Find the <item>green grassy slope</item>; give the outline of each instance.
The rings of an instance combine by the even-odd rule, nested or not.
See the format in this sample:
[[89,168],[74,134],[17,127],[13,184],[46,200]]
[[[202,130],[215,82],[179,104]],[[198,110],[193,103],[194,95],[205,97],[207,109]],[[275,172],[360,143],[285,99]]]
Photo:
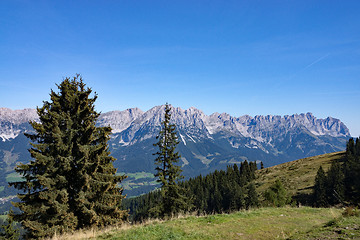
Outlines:
[[345,152],[336,152],[334,153],[326,154],[307,158],[289,162],[271,167],[259,170],[257,172],[256,184],[257,190],[260,194],[260,195],[264,193],[266,189],[276,181],[276,179],[281,180],[285,187],[288,191],[290,195],[294,196],[295,199],[304,199],[308,198],[308,195],[311,194],[315,179],[316,174],[320,166],[322,166],[326,172],[330,166],[332,161],[343,161],[345,156]]
[[351,216],[353,217],[339,218],[330,221],[323,226],[315,227],[308,231],[303,232],[299,232],[290,237],[289,240],[302,239],[300,240],[313,239],[360,239],[360,218],[355,216]]
[[[310,239],[312,232],[319,233],[321,228],[328,225],[340,218],[342,210],[336,209],[324,209],[304,207],[298,208],[284,207],[286,208],[264,208],[247,211],[242,211],[230,214],[224,214],[212,215],[201,217],[192,216],[163,222],[154,222],[149,224],[134,226],[128,229],[122,230],[114,230],[97,236],[96,239],[101,239],[105,240],[112,239],[287,239],[293,237],[292,239],[299,239],[295,236],[306,236]],[[357,220],[352,223],[358,226],[360,223],[360,218],[353,218]],[[360,234],[355,235],[360,237]]]

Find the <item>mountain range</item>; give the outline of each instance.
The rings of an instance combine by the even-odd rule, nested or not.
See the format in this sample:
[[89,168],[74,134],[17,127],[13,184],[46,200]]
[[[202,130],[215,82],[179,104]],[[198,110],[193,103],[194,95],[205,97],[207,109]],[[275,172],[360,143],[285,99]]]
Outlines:
[[[238,117],[234,117],[226,113],[214,113],[208,116],[200,110],[193,107],[186,110],[176,107],[171,107],[172,123],[176,124],[179,142],[178,149],[181,155],[181,163],[184,175],[189,177],[214,170],[224,168],[228,165],[246,160],[251,161],[262,161],[266,167],[296,159],[344,150],[346,141],[350,136],[348,128],[338,119],[330,117],[323,119],[318,119],[310,113],[281,116],[258,116],[252,117],[247,115]],[[97,122],[99,126],[112,126],[112,136],[109,144],[112,155],[117,159],[114,164],[120,172],[153,172],[154,166],[154,158],[153,154],[156,150],[153,145],[156,141],[155,137],[159,132],[164,115],[164,105],[156,106],[145,112],[136,107],[122,111],[113,111],[101,114]],[[3,170],[11,172],[17,162],[27,162],[30,158],[26,148],[29,148],[28,139],[24,137],[23,132],[32,131],[28,121],[38,119],[35,109],[13,110],[5,108],[0,108],[0,163]]]

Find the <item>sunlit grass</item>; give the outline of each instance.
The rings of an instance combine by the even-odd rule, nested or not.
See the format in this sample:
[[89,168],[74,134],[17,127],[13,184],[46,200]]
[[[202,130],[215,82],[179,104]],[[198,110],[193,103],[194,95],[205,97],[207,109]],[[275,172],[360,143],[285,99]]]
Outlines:
[[156,221],[141,225],[135,226],[125,230],[119,229],[98,235],[96,239],[193,239],[285,239],[290,237],[295,234],[309,231],[317,226],[322,226],[331,220],[341,216],[341,210],[337,209],[330,209],[310,208],[306,207],[296,208],[284,207],[286,208],[264,208],[247,211],[242,211],[230,214],[220,214],[204,216],[200,217],[192,216],[161,222]]
[[337,152],[298,160],[278,165],[272,167],[259,170],[256,174],[257,178],[256,181],[257,191],[262,194],[271,185],[278,179],[281,180],[290,195],[309,194],[312,192],[312,188],[314,184],[316,173],[321,165],[326,172],[330,166],[332,161],[342,161],[345,156],[345,152]]
[[343,217],[331,220],[325,224],[321,226],[312,228],[308,231],[295,234],[288,240],[293,239],[293,240],[298,239],[360,239],[360,218],[355,216],[350,217]]

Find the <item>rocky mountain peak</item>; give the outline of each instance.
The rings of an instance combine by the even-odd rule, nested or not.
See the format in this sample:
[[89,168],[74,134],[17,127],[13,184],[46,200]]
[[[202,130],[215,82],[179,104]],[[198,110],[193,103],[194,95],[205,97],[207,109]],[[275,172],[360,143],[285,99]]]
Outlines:
[[26,131],[26,130],[28,126],[28,122],[31,120],[37,120],[38,118],[36,110],[34,109],[13,110],[6,108],[0,108],[0,138],[4,141],[15,138],[17,136],[22,132]]
[[[253,161],[263,161],[266,166],[315,155],[344,150],[348,138],[350,134],[346,126],[338,119],[331,117],[324,119],[318,119],[310,113],[296,114],[284,116],[272,115],[259,115],[254,117],[247,115],[235,117],[227,113],[214,113],[208,116],[202,111],[194,107],[183,109],[179,107],[171,107],[171,122],[175,123],[180,143],[178,148],[182,158],[181,163],[185,174],[195,176],[201,173],[223,168],[230,164],[238,163],[244,160]],[[153,146],[160,129],[161,123],[164,118],[164,104],[152,108],[144,112],[137,108],[131,108],[121,111],[113,111],[104,113],[99,116],[97,126],[111,126],[113,133],[109,142],[109,147],[112,155],[117,159],[114,163],[116,167],[126,172],[149,171],[153,168],[153,154],[155,150]],[[0,108],[0,157],[3,153],[3,162],[8,160],[9,156],[13,157],[13,164],[17,161],[24,162],[29,160],[26,149],[29,148],[28,139],[21,137],[23,132],[31,130],[28,120],[38,120],[35,109],[15,110]]]
[[31,121],[29,120],[34,120],[38,119],[37,113],[35,109],[29,109],[18,110],[14,110],[7,108],[0,108],[0,122],[8,122],[14,124],[19,124],[23,123]]
[[141,109],[137,108],[131,108],[121,111],[113,111],[101,114],[98,120],[98,124],[102,126],[110,126],[112,129],[112,133],[117,133],[122,131],[129,127],[132,122],[139,117],[144,113]]
[[[281,116],[275,115],[258,115],[254,117],[247,115],[241,116],[237,118],[232,116],[227,113],[214,113],[209,116],[202,111],[194,107],[184,110],[179,107],[172,107],[171,113],[172,115],[171,121],[176,124],[178,129],[183,132],[186,131],[199,137],[208,138],[217,133],[225,131],[232,134],[256,139],[262,142],[268,142],[274,138],[274,134],[280,135],[290,131],[293,132],[305,130],[316,136],[328,135],[334,137],[345,137],[350,136],[348,128],[338,119],[330,117],[323,119],[318,119],[311,113],[306,113]],[[163,119],[165,105],[156,106],[145,112],[138,108],[131,108],[121,111],[113,111],[101,114],[97,124],[100,126],[111,126],[114,134],[127,131],[129,141],[131,141],[131,136],[135,137],[138,130],[151,129],[152,132],[159,128]],[[30,120],[34,120],[38,119],[36,110],[32,109],[17,110],[13,110],[5,108],[0,108],[0,136],[3,140],[16,137],[20,133],[19,125],[26,123]]]

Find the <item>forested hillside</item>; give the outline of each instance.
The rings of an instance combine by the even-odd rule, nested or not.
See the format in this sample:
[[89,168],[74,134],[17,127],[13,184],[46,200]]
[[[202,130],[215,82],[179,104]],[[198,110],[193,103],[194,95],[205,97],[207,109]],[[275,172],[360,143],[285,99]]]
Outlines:
[[[189,207],[188,212],[192,212],[196,211],[199,214],[206,214],[228,212],[259,206],[258,196],[253,181],[255,178],[255,172],[257,168],[256,163],[244,161],[239,167],[235,164],[232,166],[228,166],[227,170],[215,171],[205,176],[199,176],[180,183],[178,184],[184,188],[187,196]],[[150,218],[155,218],[160,217],[150,210],[159,204],[161,198],[160,191],[156,190],[136,198],[125,199],[123,202],[124,209],[129,209],[130,218],[135,221],[141,221]],[[182,213],[180,211],[174,214]]]
[[346,152],[343,161],[333,161],[328,171],[326,173],[321,165],[319,168],[315,179],[314,194],[314,206],[319,207],[324,207],[333,206],[340,203],[344,205],[360,205],[360,139],[357,137],[355,141],[352,137],[347,143]]
[[[267,168],[255,170],[257,167],[255,163],[244,162],[239,165],[228,166],[227,170],[215,171],[207,175],[189,179],[181,184],[187,188],[188,196],[192,199],[193,209],[199,213],[227,212],[256,206],[269,204],[265,196],[267,191],[276,185],[276,181],[280,182],[286,192],[288,199],[287,203],[291,203],[295,206],[302,205],[314,205],[313,193],[316,175],[320,166],[327,171],[333,163],[343,163],[347,155],[344,151],[312,157],[311,157],[290,162]],[[153,216],[149,215],[148,210],[149,206],[156,203],[159,196],[157,190],[136,198],[128,198],[123,201],[124,208],[130,210],[130,215],[135,220],[146,219]],[[256,194],[249,196],[250,188],[254,188]],[[258,199],[253,202],[249,199]],[[337,201],[338,205],[341,202]]]

